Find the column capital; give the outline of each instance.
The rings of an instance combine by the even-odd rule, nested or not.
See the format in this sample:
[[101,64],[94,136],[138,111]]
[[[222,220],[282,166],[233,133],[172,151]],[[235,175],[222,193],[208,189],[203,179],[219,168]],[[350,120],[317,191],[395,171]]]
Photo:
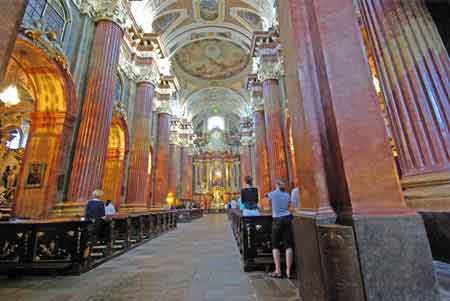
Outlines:
[[159,83],[161,78],[158,68],[156,65],[157,64],[153,64],[149,66],[142,66],[138,68],[137,77],[136,81],[138,82],[136,83],[142,83],[146,82],[151,84],[156,87]]
[[102,20],[108,20],[120,26],[124,30],[131,22],[127,14],[127,9],[125,4],[123,0],[89,0],[85,1],[81,7],[81,11],[93,17],[96,22]]
[[262,82],[266,80],[274,79],[277,80],[283,76],[284,76],[284,71],[283,60],[281,55],[262,55],[259,57],[258,80]]
[[170,108],[170,104],[168,100],[161,100],[159,98],[156,102],[156,112],[159,114],[164,114],[162,113],[169,114],[169,116],[171,112]]

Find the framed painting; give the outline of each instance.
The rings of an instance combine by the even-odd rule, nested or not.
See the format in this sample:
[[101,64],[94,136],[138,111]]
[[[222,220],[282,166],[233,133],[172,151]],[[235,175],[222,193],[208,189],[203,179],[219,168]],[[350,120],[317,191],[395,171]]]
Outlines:
[[25,188],[38,188],[42,186],[44,179],[46,167],[46,163],[31,163],[28,169],[28,174],[26,179]]

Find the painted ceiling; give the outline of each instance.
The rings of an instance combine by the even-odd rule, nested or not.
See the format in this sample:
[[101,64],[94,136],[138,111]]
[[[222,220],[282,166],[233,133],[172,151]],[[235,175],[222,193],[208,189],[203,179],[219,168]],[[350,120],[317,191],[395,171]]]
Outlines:
[[272,25],[275,17],[274,0],[144,0],[130,2],[135,19],[145,32],[154,32],[159,34],[165,56],[170,60],[173,73],[177,78],[181,86],[180,93],[181,102],[185,105],[190,116],[193,117],[199,114],[206,117],[215,111],[224,114],[234,114],[241,115],[246,113],[245,108],[249,102],[248,95],[245,89],[246,76],[251,72],[251,61],[249,53],[253,31],[265,30]]
[[178,50],[174,56],[174,60],[179,67],[185,72],[192,76],[202,79],[213,80],[222,80],[234,77],[245,69],[249,63],[250,59],[247,51],[241,47],[229,41],[214,39],[204,39],[189,44]]

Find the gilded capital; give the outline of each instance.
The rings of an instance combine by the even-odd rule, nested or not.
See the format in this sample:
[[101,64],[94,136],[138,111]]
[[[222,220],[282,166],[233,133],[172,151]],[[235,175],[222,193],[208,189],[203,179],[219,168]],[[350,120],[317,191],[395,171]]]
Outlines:
[[131,23],[127,14],[127,9],[124,0],[88,0],[86,4],[84,5],[85,9],[90,10],[89,14],[92,15],[95,21],[108,20],[115,23],[120,26],[123,30]]
[[137,74],[137,82],[148,82],[155,86],[155,87],[158,86],[161,77],[158,69],[156,65],[152,64],[151,66],[145,66],[139,67]]
[[260,59],[258,74],[258,80],[262,82],[266,80],[274,79],[277,80],[283,76],[284,76],[284,72],[283,61],[280,56],[261,56]]

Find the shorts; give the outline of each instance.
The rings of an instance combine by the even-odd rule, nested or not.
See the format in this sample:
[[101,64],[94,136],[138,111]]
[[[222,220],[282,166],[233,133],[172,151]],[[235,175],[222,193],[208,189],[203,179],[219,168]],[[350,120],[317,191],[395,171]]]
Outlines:
[[289,216],[285,216],[277,218],[273,218],[271,239],[272,243],[272,249],[280,249],[282,242],[285,249],[293,248],[293,236],[291,223],[292,219],[292,215],[287,215]]

